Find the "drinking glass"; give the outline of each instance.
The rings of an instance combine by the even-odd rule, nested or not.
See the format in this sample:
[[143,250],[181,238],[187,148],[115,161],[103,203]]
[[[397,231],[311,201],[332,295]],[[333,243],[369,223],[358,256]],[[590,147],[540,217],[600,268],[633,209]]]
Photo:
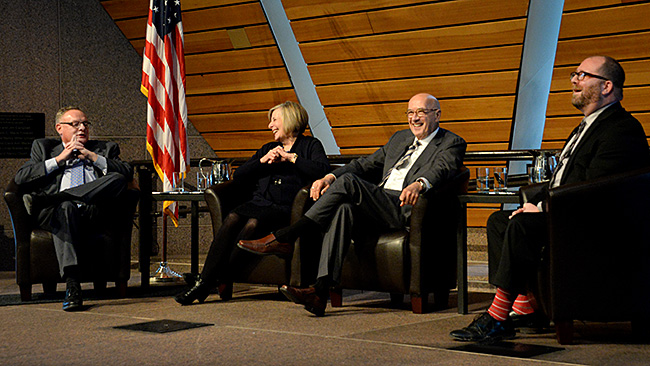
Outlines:
[[478,192],[483,193],[489,192],[490,170],[490,168],[486,167],[476,168],[476,187]]
[[497,192],[502,192],[506,191],[507,187],[507,168],[505,167],[497,167],[495,168],[494,169],[494,190]]
[[197,172],[197,189],[200,191],[204,191],[208,186],[208,180],[201,172]]

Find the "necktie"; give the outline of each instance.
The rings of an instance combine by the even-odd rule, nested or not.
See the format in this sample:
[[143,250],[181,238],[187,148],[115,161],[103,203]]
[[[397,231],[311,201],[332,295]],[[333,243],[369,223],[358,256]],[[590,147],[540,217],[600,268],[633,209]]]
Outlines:
[[382,178],[382,179],[379,185],[381,187],[385,184],[393,170],[396,169],[400,168],[402,166],[407,163],[410,157],[419,145],[421,145],[420,141],[416,141],[411,145],[410,145],[407,151],[404,156],[401,157],[394,166],[390,168]]
[[73,165],[70,169],[71,173],[70,180],[70,188],[72,188],[76,187],[85,183],[85,180],[84,165],[82,161],[79,161]]
[[556,179],[557,174],[563,166],[565,162],[569,159],[586,125],[584,118],[578,128],[575,134],[575,138],[573,138],[567,148],[563,152],[560,157],[558,164],[556,167],[551,180],[551,187]]

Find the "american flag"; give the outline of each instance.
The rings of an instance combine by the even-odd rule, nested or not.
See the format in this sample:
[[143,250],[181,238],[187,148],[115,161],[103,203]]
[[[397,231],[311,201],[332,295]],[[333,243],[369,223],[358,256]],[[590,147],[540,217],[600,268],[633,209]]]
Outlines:
[[[182,28],[180,0],[150,0],[149,16],[147,26],[145,50],[143,60],[143,69],[141,90],[148,99],[147,128],[147,149],[152,157],[154,166],[163,184],[163,191],[172,191],[173,172],[186,173],[189,166],[189,160],[186,130],[188,122],[185,98],[185,76],[183,26]],[[178,208],[176,202],[164,201],[163,210],[171,217],[175,225],[178,225]]]

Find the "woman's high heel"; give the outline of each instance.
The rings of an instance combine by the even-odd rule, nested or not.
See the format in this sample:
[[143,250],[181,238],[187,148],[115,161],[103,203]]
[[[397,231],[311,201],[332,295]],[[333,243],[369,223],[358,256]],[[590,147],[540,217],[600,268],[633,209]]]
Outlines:
[[174,297],[175,301],[182,305],[190,305],[197,299],[199,303],[203,303],[209,294],[211,290],[211,286],[207,284],[201,279],[197,280],[194,285],[194,286],[188,290]]

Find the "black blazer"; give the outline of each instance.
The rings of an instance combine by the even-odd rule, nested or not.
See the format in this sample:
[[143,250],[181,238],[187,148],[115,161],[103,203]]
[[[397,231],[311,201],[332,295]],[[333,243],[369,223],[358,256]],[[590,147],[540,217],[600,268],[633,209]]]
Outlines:
[[[16,184],[27,186],[28,191],[39,192],[43,192],[47,194],[53,194],[58,192],[64,169],[58,169],[48,175],[45,170],[45,161],[49,159],[58,156],[64,149],[61,139],[47,138],[38,139],[33,142],[29,160],[20,168],[15,177]],[[133,169],[129,164],[120,160],[119,156],[120,152],[119,145],[113,142],[96,140],[89,140],[85,145],[86,149],[94,152],[99,155],[104,156],[107,160],[107,168],[108,172],[116,172],[125,176],[128,182],[133,178]],[[98,178],[104,175],[101,170],[95,167],[95,172]]]
[[[603,111],[588,129],[574,150],[568,161],[560,183],[561,185],[590,180],[605,176],[645,167],[650,165],[650,152],[644,130],[640,122],[628,112],[617,102]],[[546,197],[548,187],[533,198],[529,201],[535,204]],[[567,140],[565,144],[569,142],[571,138],[577,131],[577,126]]]
[[[432,184],[432,190],[439,187],[445,182],[453,177],[462,165],[467,144],[461,137],[447,130],[441,128],[407,173],[403,184],[403,188],[413,183],[418,177],[425,177]],[[411,131],[409,129],[399,131],[392,135],[387,143],[370,156],[359,158],[332,172],[337,177],[349,171],[367,180],[378,184],[383,176],[406,152],[408,148],[413,142],[415,137]]]
[[268,164],[262,164],[259,160],[271,150],[281,144],[277,142],[271,142],[264,145],[245,163],[234,171],[233,180],[256,185],[252,202],[261,206],[276,204],[290,207],[298,191],[303,187],[324,176],[330,169],[329,163],[323,147],[319,140],[310,136],[299,135],[289,153],[296,153],[298,157],[295,164],[288,162]]

